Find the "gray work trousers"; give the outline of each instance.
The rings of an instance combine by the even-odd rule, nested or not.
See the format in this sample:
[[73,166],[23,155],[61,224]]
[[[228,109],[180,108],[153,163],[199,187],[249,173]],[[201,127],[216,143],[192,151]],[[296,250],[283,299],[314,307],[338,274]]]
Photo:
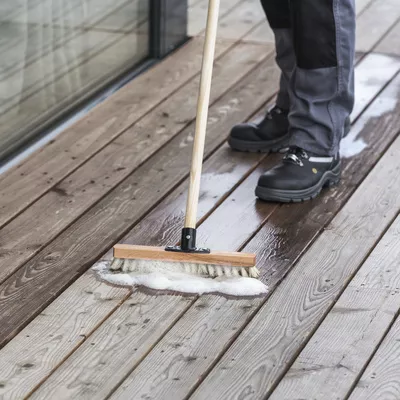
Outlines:
[[260,0],[275,36],[276,48],[276,61],[281,70],[280,90],[278,95],[277,104],[280,108],[289,109],[289,120],[292,146],[297,146],[318,155],[337,155],[343,134],[346,118],[351,114],[354,104],[354,68],[355,46],[355,0]]

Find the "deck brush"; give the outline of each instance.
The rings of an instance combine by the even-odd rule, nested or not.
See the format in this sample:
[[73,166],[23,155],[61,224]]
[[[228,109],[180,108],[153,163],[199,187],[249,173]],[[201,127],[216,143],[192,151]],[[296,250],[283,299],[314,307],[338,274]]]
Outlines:
[[115,270],[121,270],[125,272],[150,273],[156,272],[185,273],[203,276],[215,277],[222,276],[241,276],[257,278],[259,273],[255,265],[255,255],[235,252],[230,253],[212,252],[208,249],[196,247],[196,218],[200,188],[200,183],[205,141],[214,57],[217,32],[219,5],[220,0],[209,0],[207,23],[203,54],[197,109],[195,135],[194,137],[189,187],[184,226],[182,230],[180,246],[169,246],[165,248],[127,245],[121,244],[114,245],[114,257],[110,269]]
[[[211,277],[226,276],[240,276],[258,278],[260,273],[255,266],[255,256],[251,254],[236,252],[231,253],[217,252],[212,253],[207,249],[197,249],[194,251],[186,251],[179,247],[167,248],[118,244],[114,248],[114,258],[110,267],[111,270],[121,270],[125,272],[151,273],[154,272],[181,272],[185,273]],[[187,243],[184,239],[181,243]]]

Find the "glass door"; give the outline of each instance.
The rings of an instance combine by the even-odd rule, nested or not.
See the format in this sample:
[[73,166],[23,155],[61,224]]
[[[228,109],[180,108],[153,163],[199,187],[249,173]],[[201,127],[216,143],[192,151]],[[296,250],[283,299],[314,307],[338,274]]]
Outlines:
[[0,0],[0,160],[24,143],[30,140],[65,114],[126,73],[133,70],[146,60],[162,57],[186,36],[186,21],[180,17],[180,24],[184,23],[185,27],[173,28],[183,31],[172,37],[166,32],[175,25],[170,23],[181,15],[186,15],[186,0]]

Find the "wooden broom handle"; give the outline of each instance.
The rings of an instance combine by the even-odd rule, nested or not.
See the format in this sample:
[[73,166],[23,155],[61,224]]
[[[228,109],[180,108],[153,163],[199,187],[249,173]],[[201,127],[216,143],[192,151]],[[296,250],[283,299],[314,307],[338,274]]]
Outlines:
[[204,46],[200,84],[197,108],[195,135],[193,146],[192,161],[190,175],[190,182],[187,202],[185,224],[185,228],[196,228],[197,212],[204,150],[210,96],[215,47],[217,34],[218,18],[220,0],[209,0],[207,23]]

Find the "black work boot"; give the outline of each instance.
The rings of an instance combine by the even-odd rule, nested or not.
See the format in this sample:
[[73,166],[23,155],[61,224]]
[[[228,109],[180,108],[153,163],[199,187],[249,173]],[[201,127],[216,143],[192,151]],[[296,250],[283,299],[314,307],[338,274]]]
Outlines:
[[[257,124],[251,123],[244,123],[236,125],[232,129],[228,139],[228,143],[232,149],[247,152],[278,152],[288,148],[288,145],[290,136],[288,132],[289,128],[288,114],[289,110],[284,110],[276,106],[268,111],[262,121]],[[350,130],[350,118],[347,118],[345,122],[344,133],[343,137],[347,136]]]
[[276,106],[269,110],[266,114],[262,121],[257,124],[251,123],[245,123],[234,126],[231,131],[230,135],[228,139],[228,143],[232,149],[240,151],[251,152],[277,152],[285,148],[288,148],[289,137],[288,128],[289,130],[288,111]]
[[330,187],[338,183],[340,179],[341,167],[340,157],[325,157],[317,156],[297,147],[292,147],[283,158],[280,164],[263,174],[259,179],[256,191],[256,196],[265,201],[280,202],[299,202],[315,198],[321,191],[323,187]]

